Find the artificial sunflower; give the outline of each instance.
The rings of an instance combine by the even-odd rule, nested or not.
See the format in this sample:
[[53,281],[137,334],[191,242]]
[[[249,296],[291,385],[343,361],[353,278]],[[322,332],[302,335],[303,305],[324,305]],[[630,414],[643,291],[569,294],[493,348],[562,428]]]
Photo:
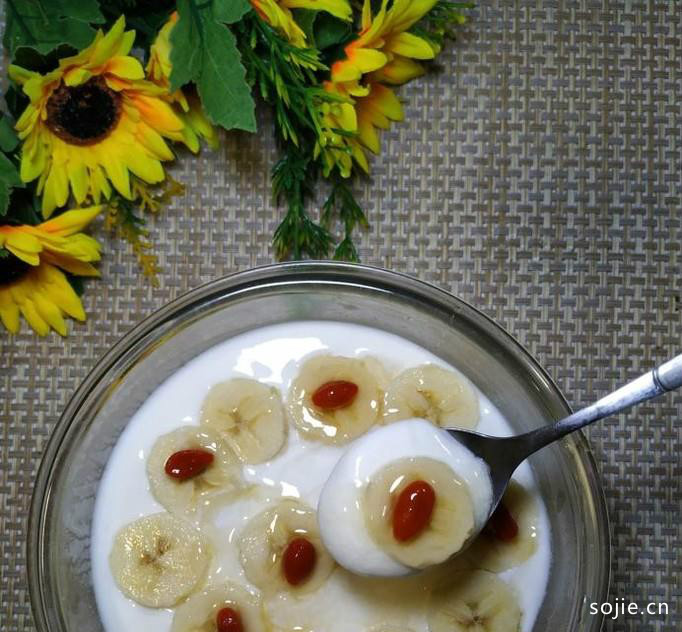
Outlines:
[[307,46],[305,33],[296,22],[292,13],[291,9],[306,9],[316,11],[324,11],[344,21],[350,21],[352,17],[352,9],[348,0],[250,0],[251,4],[260,17],[272,27],[282,32],[290,43],[299,48],[303,48]]
[[332,81],[336,83],[360,80],[365,74],[374,73],[373,80],[396,84],[401,84],[424,73],[423,66],[414,60],[426,60],[434,58],[439,49],[434,43],[408,31],[411,27],[432,9],[438,0],[395,0],[388,9],[388,0],[383,0],[379,11],[373,17],[370,0],[365,0],[363,7],[361,29],[357,38],[349,43],[344,49],[345,57],[332,64],[331,73]]
[[62,271],[81,276],[97,276],[98,272],[92,264],[100,259],[100,245],[96,240],[80,232],[101,210],[100,206],[68,211],[37,226],[23,225],[0,225],[0,244],[7,252],[0,260],[0,320],[11,333],[19,332],[21,315],[39,335],[46,335],[51,328],[61,335],[66,335],[65,315],[83,321],[86,317],[80,300]]
[[207,118],[196,94],[180,89],[170,93],[170,78],[172,67],[170,59],[171,47],[170,36],[173,29],[178,20],[178,14],[176,10],[160,30],[151,48],[146,70],[148,78],[163,90],[162,98],[170,103],[174,112],[183,123],[182,135],[184,143],[191,152],[197,153],[199,149],[199,138],[203,137],[213,149],[217,148],[218,142],[216,131]]
[[42,213],[47,218],[58,207],[65,205],[71,192],[79,205],[90,198],[95,202],[111,196],[113,186],[124,198],[131,199],[135,196],[130,174],[147,183],[158,183],[166,177],[161,161],[171,160],[174,156],[164,139],[183,141],[185,124],[164,99],[164,89],[144,79],[144,71],[139,61],[128,54],[135,38],[135,31],[125,31],[125,20],[121,16],[106,35],[100,29],[91,45],[77,55],[61,59],[57,69],[45,75],[10,65],[10,77],[21,85],[30,102],[17,122],[16,128],[22,141],[20,176],[25,183],[38,179],[37,193],[42,195]]

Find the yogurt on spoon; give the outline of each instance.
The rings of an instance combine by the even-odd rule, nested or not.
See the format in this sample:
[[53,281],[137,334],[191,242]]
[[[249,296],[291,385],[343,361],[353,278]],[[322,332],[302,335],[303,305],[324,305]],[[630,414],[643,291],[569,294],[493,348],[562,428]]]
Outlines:
[[318,521],[325,546],[340,565],[356,574],[372,576],[396,576],[407,575],[446,560],[457,553],[468,541],[470,535],[479,531],[489,516],[492,499],[492,488],[488,466],[444,430],[422,419],[410,419],[377,428],[354,442],[336,465],[322,491],[318,506]]

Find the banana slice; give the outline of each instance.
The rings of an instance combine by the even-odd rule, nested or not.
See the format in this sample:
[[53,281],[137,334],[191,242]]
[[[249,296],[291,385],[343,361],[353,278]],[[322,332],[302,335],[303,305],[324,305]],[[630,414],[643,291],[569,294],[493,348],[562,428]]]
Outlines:
[[[153,446],[147,462],[147,473],[152,494],[169,512],[187,517],[199,509],[218,499],[233,496],[241,487],[240,467],[236,458],[212,430],[194,426],[185,426],[160,437]],[[172,455],[189,450],[209,453],[214,457],[209,466],[198,474],[184,479],[176,478],[169,475],[166,467]]]
[[[382,366],[373,358],[358,359],[331,355],[317,355],[306,361],[302,366],[299,374],[292,384],[288,399],[288,410],[298,428],[307,438],[333,444],[343,444],[367,431],[380,417],[384,386],[386,382]],[[331,396],[324,401],[325,388]]]
[[521,613],[516,597],[509,586],[492,573],[479,571],[463,571],[450,576],[444,584],[434,590],[431,596],[428,611],[428,624],[430,632],[518,632],[520,628]]
[[274,507],[255,516],[246,526],[239,538],[240,559],[248,580],[265,592],[294,591],[301,593],[312,591],[320,587],[335,567],[335,563],[323,545],[319,533],[315,511],[302,503],[292,500],[284,500]]
[[[443,562],[461,549],[474,528],[474,508],[468,488],[444,462],[424,457],[397,460],[380,470],[367,486],[363,498],[365,519],[369,533],[378,545],[396,560],[413,568],[422,568]],[[428,510],[417,497],[422,494],[431,496]],[[419,524],[419,514],[423,514],[427,511],[426,517]]]
[[205,578],[211,557],[209,547],[202,534],[188,523],[167,513],[159,513],[141,518],[127,525],[116,534],[109,559],[111,571],[116,582],[123,593],[142,605],[154,608],[167,608],[175,605],[195,590]]
[[413,632],[412,628],[409,628],[402,626],[390,624],[378,624],[368,628],[366,632]]
[[253,464],[261,463],[272,458],[280,451],[286,440],[287,426],[279,392],[276,388],[265,385],[255,380],[243,378],[236,378],[231,380],[217,384],[211,388],[203,403],[201,413],[201,423],[219,433],[242,462]]
[[498,573],[519,565],[531,557],[537,549],[538,508],[535,500],[529,492],[517,482],[512,480],[501,501],[502,509],[498,508],[486,527],[466,552],[466,556],[474,562],[477,567]]
[[390,423],[412,417],[423,418],[443,427],[475,428],[479,420],[479,405],[478,398],[471,384],[464,378],[453,372],[431,364],[427,364],[406,370],[397,376],[388,386],[384,401],[384,423]]
[[[260,597],[256,594],[235,583],[229,581],[224,584],[209,588],[192,596],[177,608],[174,615],[171,632],[215,632],[217,627],[217,621],[220,616],[229,616],[240,621],[242,625],[242,629],[247,632],[267,632],[270,628]],[[224,612],[228,607],[231,612]]]

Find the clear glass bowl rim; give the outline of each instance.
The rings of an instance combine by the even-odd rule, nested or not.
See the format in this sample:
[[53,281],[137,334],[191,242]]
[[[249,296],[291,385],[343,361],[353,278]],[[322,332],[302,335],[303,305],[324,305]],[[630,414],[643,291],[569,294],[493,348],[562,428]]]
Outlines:
[[[430,283],[402,273],[363,264],[323,261],[305,261],[265,265],[234,273],[209,282],[187,292],[158,309],[125,334],[96,364],[68,401],[48,440],[37,474],[30,506],[27,533],[27,577],[33,619],[38,632],[67,632],[53,630],[46,615],[46,597],[43,583],[45,554],[44,545],[54,466],[65,436],[78,418],[78,411],[95,388],[105,382],[110,371],[124,354],[134,346],[155,343],[155,335],[163,325],[182,321],[182,316],[196,306],[235,295],[250,288],[304,283],[311,281],[383,289],[424,301],[455,312],[474,322],[541,382],[546,393],[570,415],[571,409],[563,394],[546,371],[516,339],[488,316],[464,300]],[[581,431],[571,435],[581,464],[590,476],[588,482],[600,531],[597,535],[602,543],[605,557],[596,582],[599,588],[599,604],[607,599],[610,580],[610,530],[604,493],[599,481],[598,468],[588,442]],[[594,632],[602,628],[603,618],[595,618]]]

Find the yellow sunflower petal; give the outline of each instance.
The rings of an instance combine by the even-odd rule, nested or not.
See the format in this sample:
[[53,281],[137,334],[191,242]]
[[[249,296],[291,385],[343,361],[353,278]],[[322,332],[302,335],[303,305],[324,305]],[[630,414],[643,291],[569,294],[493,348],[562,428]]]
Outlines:
[[[83,233],[79,233],[69,237],[63,238],[65,245],[63,249],[53,250],[83,262],[88,262],[99,261],[101,257],[101,245],[96,239]],[[46,247],[45,250],[53,251],[51,248]]]
[[34,303],[31,299],[25,299],[19,306],[21,313],[32,329],[40,336],[48,335],[50,328],[48,324],[39,313]]
[[7,233],[4,240],[4,247],[17,257],[30,265],[35,266],[39,265],[40,261],[39,253],[41,252],[42,246],[40,242],[36,237],[21,230],[17,227]]
[[8,289],[0,287],[0,319],[8,331],[12,333],[17,333],[20,328],[20,312],[18,307],[12,298]]
[[367,173],[369,173],[369,165],[365,154],[358,142],[355,142],[351,144],[352,152],[353,157],[360,167]]
[[107,179],[101,167],[98,165],[90,170],[91,188],[91,194],[95,202],[99,202],[102,196],[107,199],[111,196],[111,188]]
[[377,70],[386,64],[388,60],[387,56],[380,51],[368,48],[349,48],[347,51],[347,58],[343,60],[335,62],[332,66],[332,78],[334,82],[340,82],[353,81],[360,78],[364,74]]
[[144,155],[140,152],[132,152],[126,159],[128,167],[132,173],[148,183],[153,184],[163,181],[165,177],[165,173],[160,161],[152,157]]
[[135,104],[143,116],[153,128],[160,131],[173,132],[180,132],[183,127],[182,122],[174,112],[170,106],[158,98],[137,94],[132,97]]
[[58,305],[65,313],[79,321],[84,321],[86,317],[81,301],[61,271],[50,265],[41,266],[42,277],[44,281],[45,290],[49,298]]
[[44,222],[39,225],[40,229],[47,232],[62,236],[66,236],[71,235],[80,231],[92,221],[102,209],[102,205],[97,205],[91,207],[66,211],[55,218]]
[[371,80],[377,82],[382,82],[396,85],[400,85],[425,74],[425,69],[423,65],[411,59],[398,55],[396,55],[388,64],[371,75]]
[[358,123],[358,138],[369,150],[376,154],[379,154],[380,145],[379,138],[375,128],[371,121],[364,117],[359,116]]
[[77,161],[73,161],[73,164],[70,164],[68,175],[72,192],[77,203],[80,204],[84,202],[87,196],[90,186],[87,168],[82,162]]
[[186,123],[196,134],[204,138],[212,149],[217,149],[218,145],[218,138],[216,130],[211,124],[203,111],[201,104],[198,99],[192,98],[188,100],[189,108],[185,117]]
[[122,160],[122,157],[118,155],[101,156],[101,161],[108,178],[120,194],[128,199],[132,199],[129,174],[128,170]]
[[51,215],[55,208],[63,206],[67,202],[69,189],[67,173],[64,168],[53,165],[48,175],[43,193],[42,206],[43,216],[47,218]]
[[144,70],[140,62],[135,58],[128,56],[118,56],[113,58],[107,63],[106,72],[113,74],[121,78],[134,80],[144,79]]
[[141,144],[142,144],[160,160],[171,160],[175,157],[160,134],[144,123],[140,123],[137,127],[137,137]]
[[399,121],[403,120],[404,116],[402,105],[393,91],[388,87],[377,84],[372,87],[371,97],[373,105],[386,115],[390,120]]
[[93,76],[92,73],[88,69],[80,67],[69,68],[64,74],[62,79],[67,86],[77,86],[83,84]]
[[47,150],[41,141],[37,139],[31,147],[31,151],[27,151],[27,144],[22,148],[20,170],[20,177],[23,182],[30,182],[37,178],[40,174],[44,172],[47,166],[48,160]]
[[294,9],[298,8],[316,11],[325,11],[344,21],[349,21],[352,16],[352,9],[348,0],[281,0],[280,4],[288,8]]
[[125,79],[121,79],[115,76],[109,75],[105,76],[105,81],[108,87],[117,92],[132,89],[132,85],[130,81]]
[[22,67],[12,64],[10,64],[8,71],[9,76],[11,80],[20,85],[25,84],[29,80],[36,76],[39,73],[25,69]]
[[431,59],[435,57],[435,51],[432,45],[428,41],[409,32],[403,32],[393,36],[387,40],[385,49],[399,55],[416,59]]
[[39,291],[35,293],[33,300],[37,312],[43,320],[49,324],[54,330],[62,336],[66,336],[66,324],[62,316],[61,310]]
[[[29,105],[21,114],[15,125],[15,129],[18,131],[20,138],[26,138],[32,130],[39,116],[39,110],[31,105]],[[34,135],[33,142],[38,138]]]
[[406,31],[431,10],[438,0],[394,0],[393,4],[389,12],[389,21],[392,32]]
[[87,52],[90,59],[90,63],[95,66],[102,65],[111,57],[115,54],[125,54],[129,51],[124,51],[126,42],[124,33],[125,29],[125,18],[122,14],[109,31],[98,39],[91,47],[91,49],[86,49],[82,54]]
[[45,253],[42,258],[44,262],[58,267],[73,275],[80,276],[95,277],[100,276],[99,271],[90,263],[76,260],[58,253]]

